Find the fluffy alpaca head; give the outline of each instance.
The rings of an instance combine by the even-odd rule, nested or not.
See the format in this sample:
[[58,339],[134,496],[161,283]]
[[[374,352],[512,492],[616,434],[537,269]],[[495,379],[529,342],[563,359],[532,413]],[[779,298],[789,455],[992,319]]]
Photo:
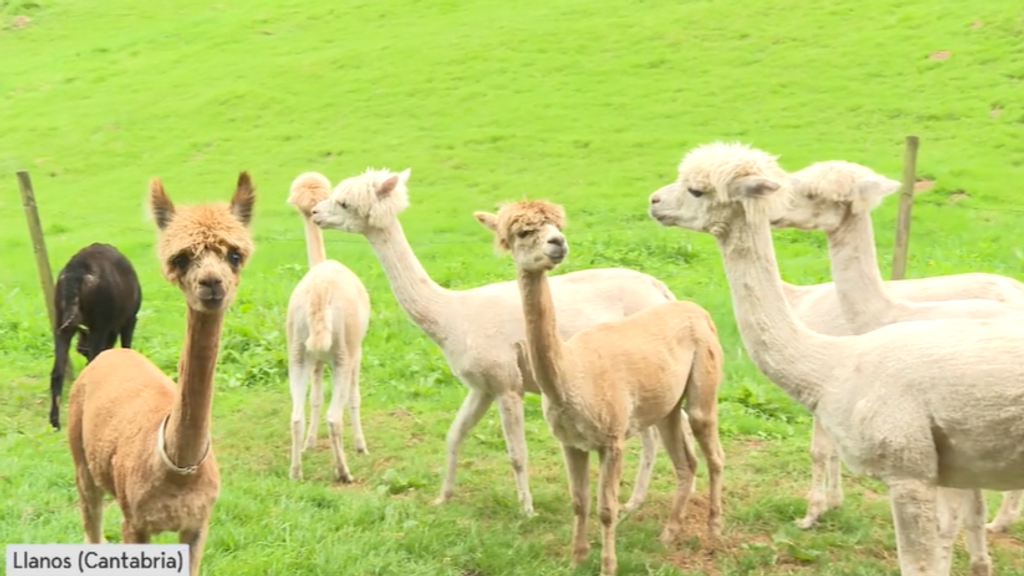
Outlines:
[[255,249],[248,228],[252,215],[255,195],[248,172],[241,172],[230,204],[222,203],[177,207],[169,199],[159,178],[152,179],[149,186],[151,212],[158,228],[157,252],[162,265],[162,273],[167,280],[176,284],[185,296],[188,306],[197,312],[208,313],[222,312],[231,304],[237,290],[240,272]]
[[295,178],[290,187],[287,202],[293,205],[306,218],[310,217],[315,206],[328,198],[331,194],[331,185],[329,180],[322,174],[315,172],[306,172]]
[[409,168],[399,173],[395,173],[386,169],[376,170],[369,168],[364,173],[341,181],[335,188],[330,197],[318,203],[312,211],[312,221],[321,228],[342,230],[348,232],[365,234],[373,230],[386,228],[396,221],[399,213],[409,206],[407,184],[411,172]]
[[901,183],[885,177],[862,165],[843,161],[826,161],[813,164],[793,174],[790,179],[794,190],[789,207],[783,216],[773,221],[773,226],[781,228],[817,229],[828,232],[837,229],[849,214],[869,213],[887,196],[898,190]]
[[524,200],[501,206],[497,214],[476,211],[474,215],[479,222],[494,233],[496,245],[499,250],[511,253],[518,269],[530,272],[547,271],[553,269],[563,261],[568,254],[569,247],[562,230],[565,224],[564,209],[560,206],[546,201]]
[[676,226],[710,233],[721,237],[738,218],[750,221],[772,220],[785,209],[792,191],[788,174],[776,163],[776,156],[743,144],[717,142],[696,147],[684,156],[678,167],[678,178],[675,183],[662,187],[650,196],[649,215],[665,226]]

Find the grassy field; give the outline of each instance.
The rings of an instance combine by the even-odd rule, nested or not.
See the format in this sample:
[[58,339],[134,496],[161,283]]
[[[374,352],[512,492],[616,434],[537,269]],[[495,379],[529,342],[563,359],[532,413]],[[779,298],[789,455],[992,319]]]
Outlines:
[[[727,350],[727,379],[721,394],[721,424],[726,450],[726,534],[714,543],[702,533],[706,484],[703,470],[683,541],[668,550],[657,541],[673,484],[667,458],[661,453],[646,506],[620,525],[618,547],[621,574],[878,575],[898,573],[887,500],[877,481],[848,477],[846,505],[807,533],[794,527],[809,480],[809,415],[754,369],[738,338],[718,253],[709,237],[661,227],[646,217],[646,195],[673,177],[676,161],[690,146],[716,139],[738,139],[779,154],[789,170],[832,157],[860,162],[898,178],[905,135],[921,136],[920,174],[935,183],[915,205],[909,276],[984,270],[1024,278],[1020,184],[1024,179],[1024,15],[1019,1],[835,0],[820,8],[799,0],[650,2],[643,0],[527,0],[505,4],[450,0],[321,2],[279,1],[142,3],[125,0],[0,0],[0,470],[0,542],[81,542],[82,536],[66,436],[47,427],[50,335],[13,171],[31,170],[55,273],[77,249],[93,241],[112,242],[134,262],[145,289],[136,347],[170,374],[175,370],[185,324],[181,293],[160,277],[143,201],[147,180],[159,174],[175,202],[228,199],[239,170],[251,170],[259,192],[254,227],[258,248],[227,318],[217,381],[213,432],[223,481],[204,561],[206,575],[377,574],[483,576],[597,574],[597,517],[590,560],[575,570],[567,560],[571,514],[559,450],[541,417],[539,397],[526,398],[529,464],[537,517],[521,518],[495,409],[474,429],[463,450],[454,500],[442,508],[429,505],[439,489],[445,431],[465,392],[436,348],[402,312],[363,237],[326,232],[328,255],[350,265],[370,290],[374,310],[364,356],[362,394],[370,456],[349,455],[356,485],[333,486],[327,443],[305,456],[305,482],[288,480],[289,412],[283,327],[287,297],[306,269],[300,219],[284,199],[297,173],[317,169],[336,182],[369,166],[414,169],[403,225],[418,256],[436,281],[453,289],[513,278],[514,271],[470,213],[522,195],[547,198],[566,206],[573,253],[564,270],[623,265],[653,274],[712,312]],[[794,283],[828,280],[823,236],[789,231],[775,235],[783,276]],[[1023,524],[991,541],[999,574],[1024,574]],[[875,213],[880,262],[889,267],[896,201],[891,197]],[[120,512],[111,504],[104,524],[108,539],[119,540]],[[639,443],[632,441],[622,493],[631,489]]]

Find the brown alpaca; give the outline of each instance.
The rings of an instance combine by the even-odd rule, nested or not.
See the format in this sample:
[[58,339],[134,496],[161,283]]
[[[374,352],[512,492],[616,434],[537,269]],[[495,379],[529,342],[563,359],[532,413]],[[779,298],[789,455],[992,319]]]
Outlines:
[[237,291],[240,271],[254,250],[248,230],[255,197],[248,173],[241,173],[230,205],[216,204],[176,208],[165,193],[161,180],[154,178],[149,185],[152,214],[159,229],[157,251],[165,278],[179,287],[187,303],[186,334],[178,369],[178,386],[138,351],[122,348],[105,351],[85,367],[70,389],[68,432],[87,543],[100,543],[104,493],[113,493],[123,513],[122,536],[123,543],[148,543],[152,535],[177,530],[180,542],[190,544],[190,576],[198,575],[210,514],[219,492],[220,479],[209,435],[213,377],[224,316]]
[[530,373],[542,392],[542,408],[550,429],[562,445],[575,515],[572,550],[574,561],[583,561],[589,548],[586,533],[589,499],[588,452],[597,450],[601,463],[598,501],[602,532],[601,575],[616,574],[615,530],[624,443],[628,437],[656,425],[677,477],[676,493],[661,539],[668,544],[678,535],[697,466],[696,456],[685,432],[685,419],[680,409],[685,398],[689,421],[708,462],[710,479],[709,532],[717,536],[721,529],[721,480],[724,458],[717,431],[717,390],[722,377],[723,354],[714,324],[708,312],[692,302],[676,301],[655,305],[627,317],[586,328],[563,342],[556,326],[555,310],[547,275],[568,255],[568,244],[562,232],[564,213],[562,207],[542,201],[523,201],[504,206],[496,215],[477,211],[476,218],[495,233],[499,249],[510,251],[516,265],[526,328],[526,340],[515,345],[521,371]]

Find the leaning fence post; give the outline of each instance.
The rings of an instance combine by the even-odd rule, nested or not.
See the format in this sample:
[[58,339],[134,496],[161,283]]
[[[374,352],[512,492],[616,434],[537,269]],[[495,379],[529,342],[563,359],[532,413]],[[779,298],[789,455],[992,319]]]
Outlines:
[[893,280],[904,279],[907,264],[912,207],[913,205],[916,180],[916,164],[919,141],[918,137],[912,135],[907,137],[902,176],[902,185],[900,191],[897,220],[891,276]]
[[[30,177],[27,171],[17,171],[17,176],[27,223],[33,248],[39,278],[49,317],[51,335],[56,326],[56,314],[54,298],[54,282],[38,212]],[[73,364],[69,355],[65,377],[65,381],[73,381],[75,377]]]

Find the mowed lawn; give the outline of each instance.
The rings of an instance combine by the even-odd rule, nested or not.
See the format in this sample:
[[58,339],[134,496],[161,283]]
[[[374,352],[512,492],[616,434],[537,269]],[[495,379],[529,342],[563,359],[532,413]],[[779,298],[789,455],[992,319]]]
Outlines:
[[[145,291],[135,346],[170,374],[175,371],[184,329],[184,299],[159,274],[154,227],[143,211],[147,180],[158,174],[176,203],[229,199],[239,170],[250,170],[259,193],[253,226],[257,248],[226,321],[216,382],[214,440],[223,481],[204,560],[205,575],[431,575],[484,576],[597,574],[597,518],[591,519],[592,556],[577,569],[568,562],[571,510],[559,449],[541,417],[539,397],[526,398],[529,467],[537,516],[521,517],[496,410],[490,412],[463,445],[454,500],[436,508],[447,427],[465,393],[437,349],[402,312],[364,237],[326,231],[327,252],[360,275],[374,302],[362,373],[363,414],[370,456],[348,453],[356,484],[334,485],[325,429],[319,447],[304,457],[306,481],[288,480],[289,412],[284,327],[287,298],[306,268],[301,221],[285,200],[290,181],[303,170],[321,171],[334,182],[370,167],[412,168],[411,205],[401,219],[418,258],[437,282],[454,289],[514,278],[512,261],[499,255],[471,213],[523,196],[545,198],[566,206],[572,252],[564,271],[622,265],[655,275],[713,313],[727,354],[720,417],[726,450],[725,535],[715,542],[704,534],[707,486],[704,466],[682,540],[668,549],[657,541],[674,484],[667,457],[661,452],[647,503],[618,527],[620,574],[898,575],[892,524],[883,486],[866,478],[846,477],[847,503],[810,532],[796,529],[809,479],[809,415],[754,369],[739,340],[718,252],[709,236],[661,227],[646,217],[646,195],[671,179],[680,156],[692,146],[717,139],[743,141],[781,155],[781,165],[793,171],[817,160],[848,159],[898,178],[906,135],[921,137],[919,175],[934,184],[916,197],[909,277],[982,270],[1023,278],[1024,86],[1024,8],[1016,1],[889,0],[648,2],[644,0],[491,2],[366,0],[343,3],[296,1],[138,3],[126,0],[0,0],[0,543],[83,541],[66,435],[49,430],[47,414],[52,345],[14,172],[31,171],[54,275],[76,250],[93,241],[112,242],[134,262]],[[784,278],[798,284],[829,280],[823,235],[786,230],[775,235]],[[1024,574],[1023,523],[990,540],[999,574]],[[875,210],[882,273],[889,275],[896,197]],[[639,443],[631,440],[621,498],[631,491]],[[120,512],[111,504],[103,526],[109,540],[120,540]],[[959,550],[955,571],[965,573],[965,555]]]

